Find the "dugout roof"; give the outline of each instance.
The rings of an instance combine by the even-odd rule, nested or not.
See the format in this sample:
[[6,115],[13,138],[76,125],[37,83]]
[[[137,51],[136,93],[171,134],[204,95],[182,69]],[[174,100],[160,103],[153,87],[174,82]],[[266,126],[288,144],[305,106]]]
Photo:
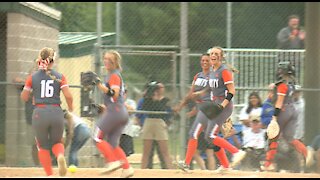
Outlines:
[[[60,57],[77,57],[86,55],[90,54],[94,54],[95,46],[98,37],[96,32],[60,32],[59,37],[59,51]],[[101,33],[101,38],[103,46],[104,45],[110,45],[114,44],[115,40],[115,33],[107,32],[103,32],[105,33]]]
[[61,12],[44,4],[40,2],[1,2],[0,5],[0,12],[10,12],[23,14],[27,16],[31,17],[41,22],[57,29],[59,29],[59,23],[61,19]]

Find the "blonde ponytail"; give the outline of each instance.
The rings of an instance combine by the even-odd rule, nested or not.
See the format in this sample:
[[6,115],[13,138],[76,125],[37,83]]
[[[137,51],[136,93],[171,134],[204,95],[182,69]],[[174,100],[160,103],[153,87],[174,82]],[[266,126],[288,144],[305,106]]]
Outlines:
[[221,51],[222,63],[226,64],[226,65],[230,71],[234,72],[235,73],[239,73],[239,70],[235,68],[235,67],[228,63],[227,63],[225,58],[226,56],[223,49],[221,49],[223,48],[219,46],[215,46],[211,48],[210,51],[215,48],[215,49],[219,49]]
[[49,70],[47,69],[48,65],[54,61],[55,50],[51,48],[45,47],[43,48],[42,48],[39,54],[38,65],[39,69],[43,69],[49,77],[53,80],[58,81],[56,82],[61,82],[62,80],[57,78],[55,75],[51,74],[51,70]]

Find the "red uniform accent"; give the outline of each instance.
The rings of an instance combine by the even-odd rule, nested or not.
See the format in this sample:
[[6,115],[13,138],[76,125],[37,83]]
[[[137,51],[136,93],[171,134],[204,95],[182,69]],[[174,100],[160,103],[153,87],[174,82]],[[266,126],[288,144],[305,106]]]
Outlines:
[[265,167],[268,167],[272,162],[276,154],[278,145],[278,142],[271,142],[269,146],[269,149],[266,155],[266,158]]
[[221,164],[224,168],[228,168],[229,166],[229,161],[226,155],[224,148],[220,148],[220,150],[216,152],[215,151],[216,156]]
[[64,155],[64,150],[65,152],[64,145],[61,143],[56,143],[52,148],[53,155],[54,154],[57,158],[60,154],[63,155]]
[[227,150],[231,153],[233,154],[238,152],[239,151],[236,147],[231,144],[226,140],[225,139],[218,136],[216,136],[213,140],[213,144],[218,146]]
[[198,140],[196,139],[189,139],[187,149],[186,155],[185,162],[187,165],[190,165],[192,159],[197,149],[198,144]]
[[[189,138],[188,145],[186,154],[185,163],[188,165],[190,165],[192,159],[197,149],[198,145],[198,139],[196,139],[191,138],[190,140]],[[201,127],[198,131],[196,135],[197,138],[198,138],[203,129],[202,125]]]
[[25,82],[25,86],[23,87],[30,89],[32,88],[32,75],[29,75],[26,80]]
[[62,75],[60,85],[60,87],[68,84],[67,81],[67,80],[64,75]]
[[277,87],[277,93],[286,94],[288,90],[288,86],[284,83],[282,83],[278,86]]
[[306,147],[303,143],[296,139],[292,141],[291,144],[295,147],[298,152],[303,154],[306,159],[307,155],[307,151]]
[[116,161],[117,159],[114,154],[112,146],[107,142],[103,140],[101,142],[97,142],[96,145],[99,150],[104,156],[106,163]]
[[49,176],[53,174],[51,159],[50,155],[50,151],[45,149],[41,149],[41,147],[38,151],[38,157],[40,162],[44,169],[44,172],[45,170],[47,176]]
[[[121,85],[121,79],[117,74],[113,74],[110,76],[109,83],[109,84],[111,88],[115,86],[118,87],[122,86]],[[112,97],[114,102],[118,101],[117,100],[116,98]]]
[[128,169],[130,166],[125,154],[123,150],[118,146],[119,147],[116,147],[113,151],[116,157],[123,162],[122,168],[124,169]]
[[233,78],[232,73],[228,70],[226,69],[222,71],[222,78],[225,83],[231,81],[233,81]]

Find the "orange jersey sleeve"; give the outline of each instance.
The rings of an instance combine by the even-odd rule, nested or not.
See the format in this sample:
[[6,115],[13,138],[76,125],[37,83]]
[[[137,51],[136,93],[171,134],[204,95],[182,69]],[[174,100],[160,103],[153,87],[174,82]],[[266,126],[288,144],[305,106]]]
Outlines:
[[118,87],[116,88],[120,88],[121,83],[121,79],[120,78],[117,74],[112,74],[109,80],[109,84],[111,88]]
[[287,91],[288,91],[288,87],[285,83],[281,83],[278,87],[277,85],[277,94],[280,95],[286,95]]
[[62,79],[60,80],[62,80],[60,86],[60,88],[62,88],[66,86],[68,86],[67,81],[64,75],[62,75]]
[[228,70],[226,69],[222,71],[222,78],[224,82],[224,84],[234,83],[233,82],[233,78],[232,73]]
[[24,89],[29,90],[29,92],[32,88],[32,75],[29,75],[26,80],[25,82]]

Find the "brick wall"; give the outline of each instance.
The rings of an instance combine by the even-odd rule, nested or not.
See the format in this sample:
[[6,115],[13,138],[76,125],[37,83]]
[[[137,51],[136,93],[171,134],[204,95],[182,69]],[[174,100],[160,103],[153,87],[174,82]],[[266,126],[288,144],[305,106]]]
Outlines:
[[[38,56],[39,50],[44,47],[51,47],[58,51],[58,40],[59,30],[42,23],[22,14],[14,13],[7,13],[7,51],[6,49],[7,56],[7,75],[6,82],[12,82],[15,77],[20,77],[25,78],[33,64],[34,59]],[[6,86],[6,107],[5,138],[6,166],[28,166],[33,165],[31,153],[31,142],[33,141],[32,128],[26,124],[24,112],[24,102],[20,100],[20,91],[14,86]]]

